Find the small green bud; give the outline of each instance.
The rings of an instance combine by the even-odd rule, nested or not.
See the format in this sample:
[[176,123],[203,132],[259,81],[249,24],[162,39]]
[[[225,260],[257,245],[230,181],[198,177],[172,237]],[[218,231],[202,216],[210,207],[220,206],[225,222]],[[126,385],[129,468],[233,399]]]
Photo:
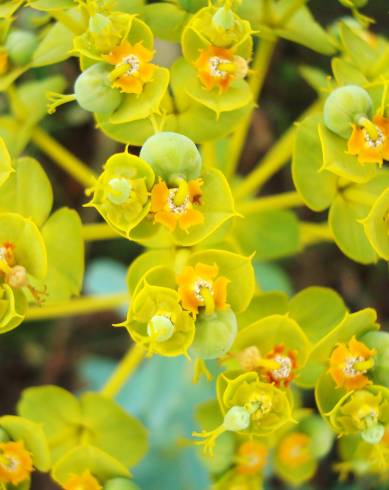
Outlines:
[[203,359],[216,359],[226,354],[230,349],[236,337],[238,328],[236,317],[232,310],[226,310],[218,311],[211,315],[201,314],[196,321],[196,331],[194,341],[189,352],[194,356]]
[[139,487],[134,483],[130,480],[125,478],[119,477],[108,480],[105,484],[103,490],[139,490]]
[[113,178],[108,182],[108,186],[112,189],[112,192],[107,191],[106,196],[112,203],[116,205],[120,205],[128,201],[132,188],[131,184],[128,179],[124,178]]
[[385,432],[385,427],[380,424],[376,424],[371,426],[364,430],[361,434],[362,439],[366,442],[370,444],[377,444],[381,441],[383,437]]
[[243,407],[239,406],[233,406],[226,414],[224,417],[223,425],[226,430],[229,431],[235,432],[244,430],[248,428],[250,424],[250,414],[248,410]]
[[154,315],[149,321],[147,325],[147,332],[149,336],[154,338],[158,342],[163,342],[168,340],[172,337],[174,333],[175,327],[174,323],[165,315],[160,314],[158,315]]
[[7,432],[1,426],[0,429],[0,442],[7,442],[11,439],[10,438]]
[[235,22],[234,15],[231,9],[224,6],[217,10],[212,19],[212,22],[215,27],[221,29],[228,30],[226,29],[231,29],[234,25]]
[[149,163],[153,169],[156,175],[160,177],[171,185],[175,185],[178,178],[182,178],[187,181],[195,179],[200,176],[202,167],[202,162],[200,154],[195,144],[187,137],[183,135],[171,132],[160,132],[147,139],[140,152],[140,158]]
[[357,124],[361,117],[371,118],[373,103],[371,98],[367,91],[356,85],[348,85],[336,89],[330,94],[325,103],[323,113],[324,123],[328,129],[346,139],[350,138],[352,131],[352,124]]
[[351,8],[361,8],[367,5],[368,1],[369,0],[339,0],[340,4],[346,7]]
[[109,79],[110,68],[102,63],[96,63],[80,74],[75,83],[74,89],[76,98],[78,103],[83,109],[91,112],[104,113],[111,113],[119,106],[122,100],[122,96],[119,90],[111,87]]
[[94,15],[89,19],[89,31],[95,34],[100,34],[102,33],[110,27],[112,23],[111,22],[109,18],[101,14],[98,13]]
[[26,64],[31,60],[32,56],[38,45],[38,40],[34,33],[28,31],[20,30],[12,30],[7,38],[5,45],[9,58],[15,65],[22,66]]

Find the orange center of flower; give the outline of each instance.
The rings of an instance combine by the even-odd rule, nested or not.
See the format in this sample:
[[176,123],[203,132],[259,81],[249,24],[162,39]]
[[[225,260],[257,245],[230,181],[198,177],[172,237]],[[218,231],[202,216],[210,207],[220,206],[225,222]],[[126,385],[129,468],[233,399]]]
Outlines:
[[9,483],[16,485],[28,479],[33,469],[32,460],[31,456],[25,447],[23,442],[19,441],[20,442],[10,442],[0,443],[0,483]]
[[310,451],[310,438],[306,434],[295,432],[284,437],[279,446],[277,451],[279,460],[283,465],[295,468],[305,464],[312,458]]
[[184,268],[183,272],[177,277],[178,291],[183,308],[189,311],[195,316],[198,312],[200,308],[204,308],[206,313],[213,313],[215,309],[224,309],[227,305],[226,303],[228,279],[222,276],[218,277],[219,270],[216,264],[212,266],[200,263],[194,267],[188,266]]
[[151,211],[154,215],[154,221],[163,225],[171,231],[174,231],[178,225],[181,229],[186,230],[195,225],[203,223],[204,219],[203,214],[195,208],[200,205],[202,194],[201,188],[203,181],[198,179],[187,182],[181,178],[177,187],[169,188],[162,180],[153,187],[151,193]]
[[263,444],[255,441],[246,441],[239,447],[238,452],[237,463],[238,461],[237,470],[240,474],[255,474],[259,472],[263,469],[266,464],[267,459],[268,451],[267,447]]
[[25,267],[17,264],[14,251],[15,249],[15,245],[9,242],[5,242],[0,248],[0,279],[14,289],[19,289],[27,287],[30,291],[37,303],[41,304],[43,301],[42,297],[46,295],[46,290],[40,291],[35,288],[28,283],[28,274]]
[[95,477],[91,475],[90,471],[86,471],[81,475],[72,475],[65,484],[63,488],[65,490],[102,490],[103,487],[101,486]]
[[285,346],[281,345],[278,345],[273,348],[273,350],[267,354],[266,359],[270,360],[276,363],[279,366],[266,370],[266,375],[269,381],[279,387],[283,383],[286,387],[293,380],[295,376],[294,371],[297,367],[297,362],[296,353],[293,351],[288,351],[288,353],[285,353]]
[[127,41],[123,41],[120,45],[115,48],[108,54],[103,56],[104,60],[115,66],[114,70],[111,72],[110,77],[113,87],[120,88],[121,92],[138,94],[142,93],[144,84],[151,81],[155,70],[155,66],[149,62],[153,59],[153,52],[144,47],[139,43],[132,45]]
[[194,64],[198,71],[198,75],[203,85],[207,90],[211,90],[215,87],[219,88],[219,92],[225,92],[228,88],[232,80],[243,78],[247,75],[247,63],[242,57],[234,55],[232,50],[213,46],[211,46],[206,49],[201,50],[200,56]]
[[342,387],[348,390],[360,389],[371,383],[365,373],[374,366],[374,361],[375,349],[371,350],[361,342],[352,337],[348,344],[339,344],[334,350],[331,355],[329,363],[330,365],[329,372],[338,387]]
[[377,163],[382,165],[383,160],[389,160],[389,119],[376,115],[373,120],[373,122],[368,120],[367,118],[362,117],[359,125],[353,125],[353,131],[348,143],[348,150],[350,154],[358,156],[358,161],[361,163]]

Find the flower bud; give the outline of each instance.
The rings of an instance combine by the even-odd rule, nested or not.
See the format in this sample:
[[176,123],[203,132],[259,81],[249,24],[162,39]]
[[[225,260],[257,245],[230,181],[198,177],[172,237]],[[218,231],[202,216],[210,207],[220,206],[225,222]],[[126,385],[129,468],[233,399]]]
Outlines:
[[212,22],[215,27],[220,29],[222,30],[231,29],[234,25],[235,22],[234,15],[231,9],[224,6],[220,8],[219,8],[213,16],[212,18]]
[[223,425],[226,430],[234,432],[240,431],[244,430],[248,428],[250,424],[250,414],[248,410],[243,407],[239,406],[233,406],[229,410],[224,417]]
[[15,65],[21,66],[27,64],[31,60],[33,53],[36,49],[38,45],[38,40],[34,33],[18,29],[11,31],[7,38],[5,45],[9,58]]
[[361,117],[365,117],[370,118],[372,114],[372,108],[373,104],[370,96],[366,90],[356,85],[348,85],[336,89],[329,95],[324,105],[323,117],[326,127],[343,138],[350,138],[352,131],[352,125],[357,124]]
[[187,181],[196,179],[200,176],[202,167],[202,162],[200,154],[196,146],[190,139],[183,135],[171,132],[160,132],[147,139],[142,148],[140,153],[140,157],[151,165],[156,175],[160,177],[170,185],[174,185],[179,178],[183,178]]
[[119,106],[122,100],[122,96],[118,89],[112,89],[109,78],[110,68],[102,63],[96,63],[80,74],[75,83],[74,89],[76,98],[78,103],[83,109],[91,112],[104,113],[111,113]]
[[148,335],[158,342],[163,342],[170,339],[174,335],[175,326],[171,319],[165,315],[157,314],[152,317],[149,321],[147,325],[147,331]]
[[237,321],[234,313],[230,309],[218,311],[211,315],[203,314],[199,316],[196,322],[196,331],[194,341],[191,347],[190,351],[193,356],[203,359],[214,359],[225,355],[231,347],[237,335]]
[[360,340],[371,349],[375,349],[376,352],[374,360],[375,360],[374,366],[371,371],[375,384],[380,385],[388,386],[389,382],[389,333],[382,331],[370,331],[361,337]]
[[369,0],[339,0],[339,3],[344,6],[346,7],[353,8],[361,8],[367,5],[368,1]]
[[128,479],[126,478],[119,477],[108,480],[104,485],[103,490],[139,490],[139,488],[135,483]]

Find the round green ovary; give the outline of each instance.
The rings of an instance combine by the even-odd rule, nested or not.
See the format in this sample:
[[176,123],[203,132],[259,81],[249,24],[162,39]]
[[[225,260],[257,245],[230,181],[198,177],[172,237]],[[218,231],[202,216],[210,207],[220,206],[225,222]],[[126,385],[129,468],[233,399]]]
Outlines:
[[157,314],[152,317],[148,323],[147,328],[147,332],[149,336],[158,342],[163,342],[168,340],[174,335],[175,326],[168,316],[161,314]]

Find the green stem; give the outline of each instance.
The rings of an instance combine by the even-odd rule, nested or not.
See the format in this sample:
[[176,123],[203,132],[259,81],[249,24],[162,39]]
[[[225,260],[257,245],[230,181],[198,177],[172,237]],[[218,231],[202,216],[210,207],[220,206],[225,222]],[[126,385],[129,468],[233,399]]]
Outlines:
[[125,383],[145,357],[146,352],[143,346],[139,344],[133,344],[124,357],[119,363],[111,377],[102,389],[101,394],[107,397],[112,398],[118,394]]
[[294,0],[286,9],[277,21],[277,26],[282,26],[286,24],[300,8],[301,8],[310,0]]
[[285,192],[287,193],[262,197],[249,201],[237,205],[238,211],[245,215],[254,214],[261,211],[279,209],[286,209],[294,207],[299,207],[304,205],[304,201],[297,192]]
[[129,301],[129,297],[127,292],[123,293],[119,293],[106,295],[87,296],[51,305],[37,307],[32,307],[27,310],[26,316],[26,320],[30,320],[34,321],[39,320],[43,320],[89,314],[104,311],[108,311],[121,306],[127,305]]
[[[268,70],[275,45],[275,41],[273,41],[262,39],[256,53],[252,68],[252,74],[248,81],[253,97],[254,101],[258,101],[263,84]],[[231,137],[230,146],[229,157],[226,164],[225,171],[227,178],[233,175],[238,165],[245,140],[247,135],[251,120],[253,111],[250,111],[237,130]]]
[[329,227],[327,223],[316,223],[300,222],[300,239],[303,247],[307,246],[324,241],[328,241],[332,242],[334,239],[333,234]]
[[115,231],[115,230],[105,223],[92,223],[90,224],[84,224],[82,228],[82,236],[85,241],[90,241],[107,240],[111,239],[124,238]]
[[67,13],[63,11],[59,10],[52,10],[51,13],[52,17],[56,19],[57,21],[61,23],[72,32],[76,35],[80,35],[85,31],[85,27],[77,21]]
[[343,196],[346,200],[371,207],[373,206],[377,199],[377,195],[367,191],[361,190],[354,186],[346,188],[343,192]]
[[32,141],[40,150],[48,156],[58,165],[72,176],[82,185],[86,187],[90,187],[95,185],[96,177],[93,171],[61,145],[41,128],[36,127],[32,134]]
[[[294,123],[279,139],[268,152],[262,160],[257,164],[252,172],[246,176],[244,180],[237,186],[234,193],[235,199],[239,199],[244,198],[251,193],[260,189],[263,184],[273,175],[288,162],[292,154],[296,128]],[[303,119],[308,115],[318,111],[322,104],[320,100],[310,106],[302,115],[299,119]]]

